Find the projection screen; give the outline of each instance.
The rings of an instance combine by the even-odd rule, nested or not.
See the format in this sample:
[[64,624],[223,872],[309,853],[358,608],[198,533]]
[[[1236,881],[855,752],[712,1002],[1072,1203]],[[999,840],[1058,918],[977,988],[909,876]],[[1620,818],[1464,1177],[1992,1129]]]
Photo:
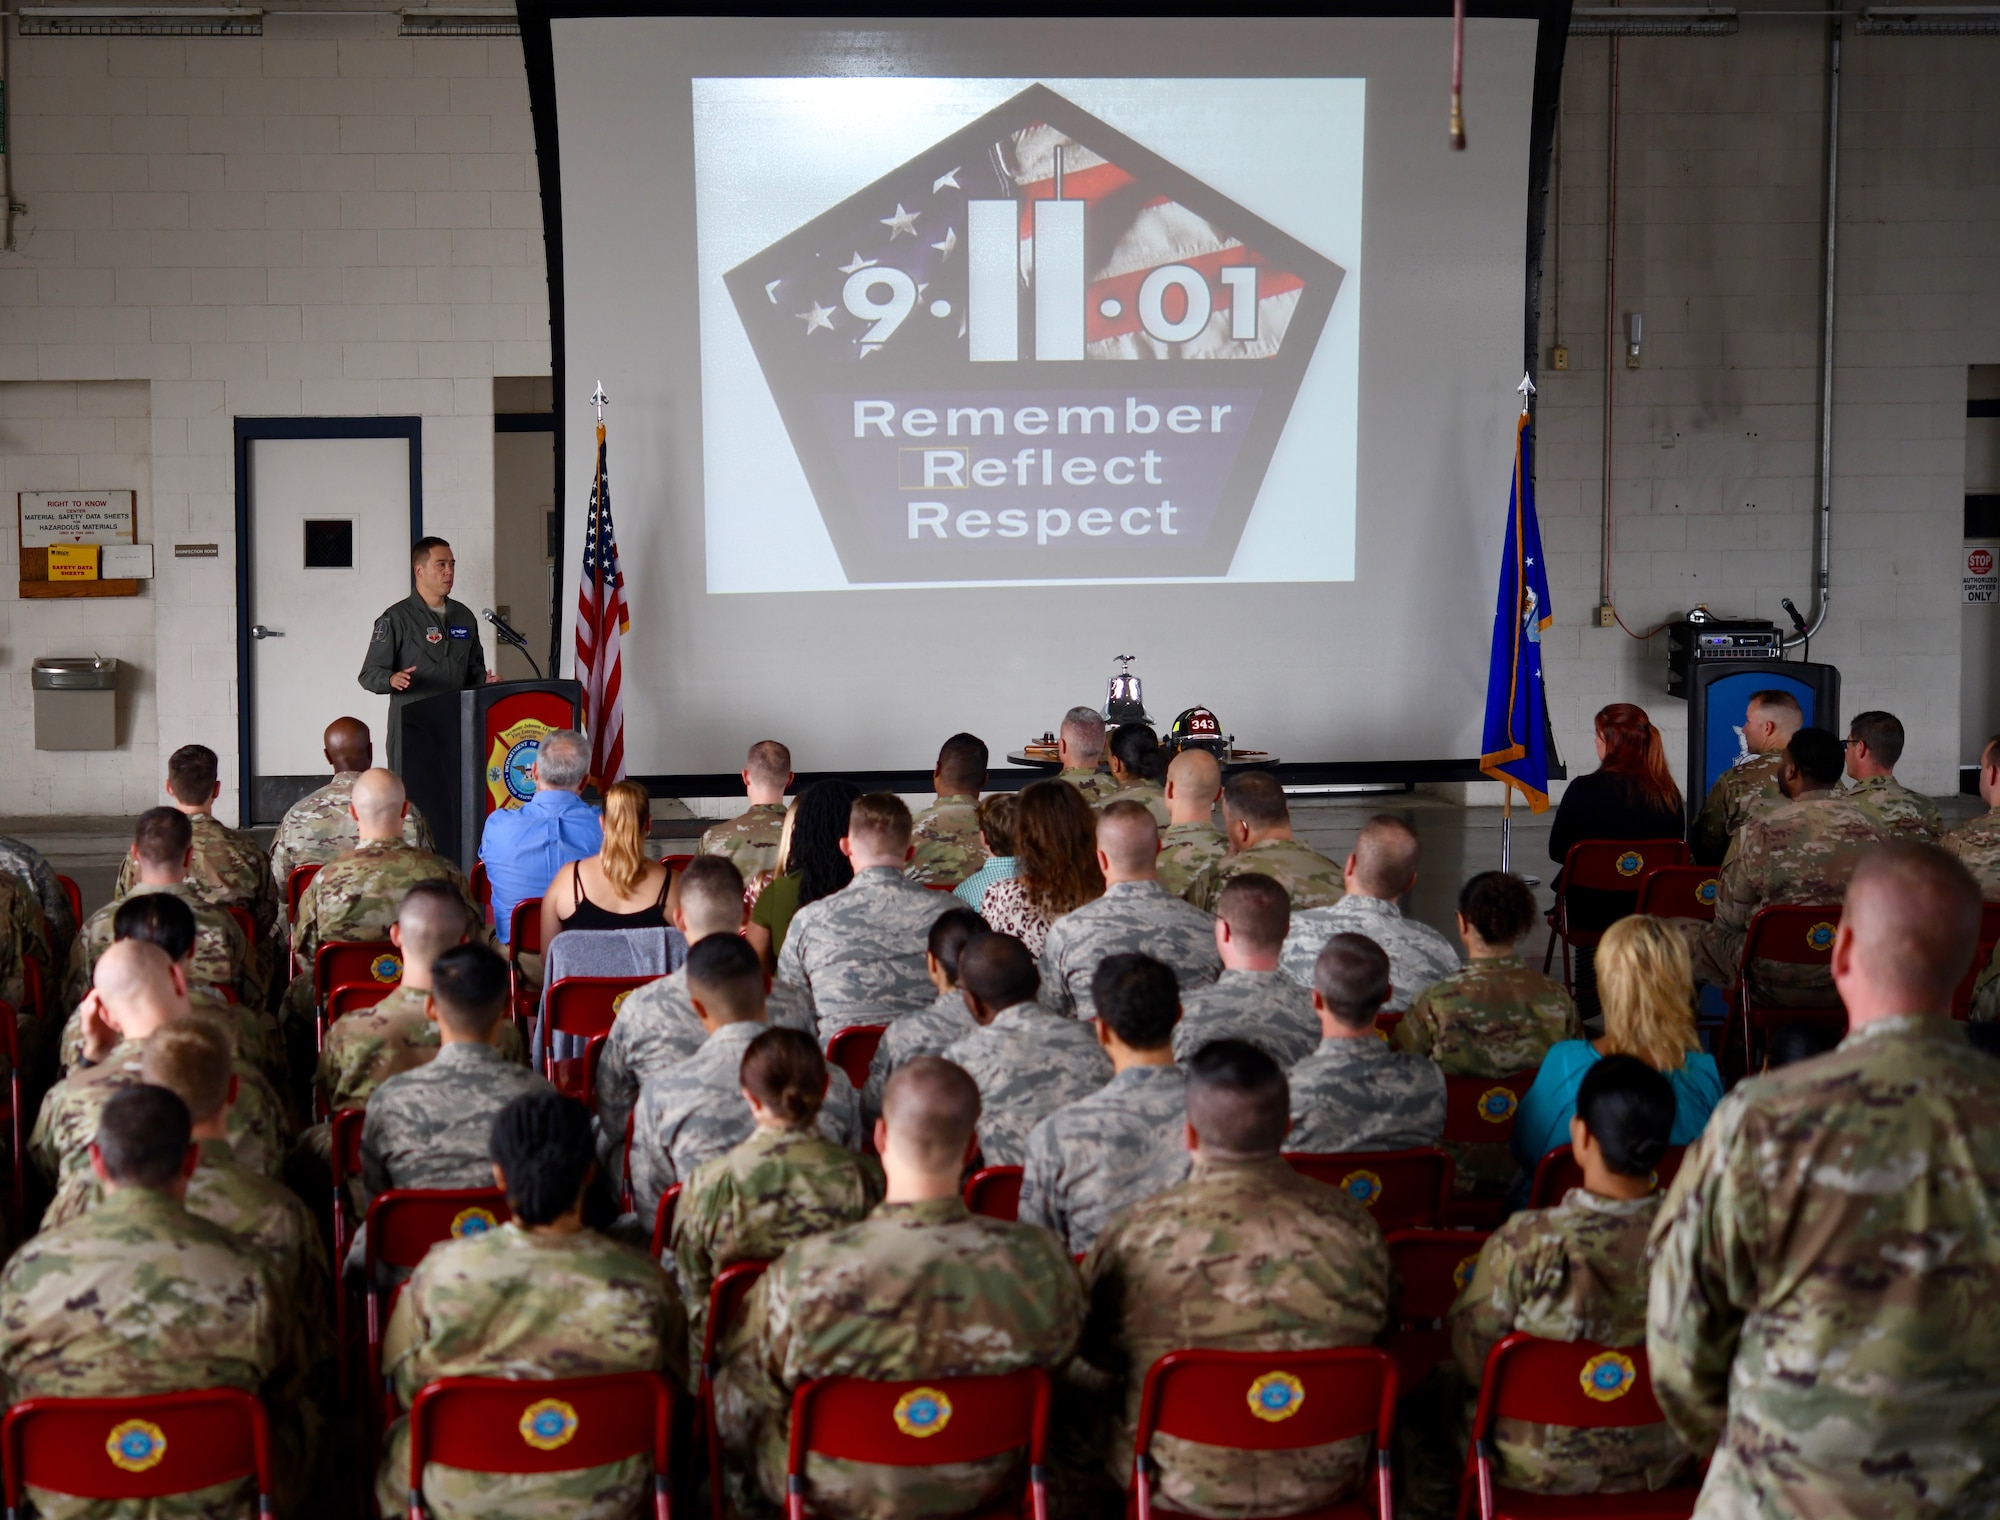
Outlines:
[[1072,703],[1101,704],[1116,655],[1133,654],[1156,720],[1201,703],[1243,744],[1296,761],[1395,765],[1476,755],[1520,378],[1530,365],[1540,175],[1563,24],[1530,8],[1471,17],[1466,30],[1467,151],[1446,144],[1450,23],[1445,13],[1210,20],[1148,18],[811,21],[642,15],[533,4],[522,9],[541,156],[559,404],[562,667],[569,674],[578,567],[595,455],[592,387],[605,387],[610,495],[632,621],[623,642],[627,766],[661,781],[734,771],[749,741],[779,736],[810,771],[921,771],[950,732],[978,732],[998,756],[1052,727]]

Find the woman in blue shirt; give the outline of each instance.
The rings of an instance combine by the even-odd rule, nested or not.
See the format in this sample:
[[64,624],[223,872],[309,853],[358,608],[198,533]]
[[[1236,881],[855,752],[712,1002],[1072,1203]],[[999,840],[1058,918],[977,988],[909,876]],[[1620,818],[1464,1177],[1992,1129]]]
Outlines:
[[1517,1204],[1524,1205],[1536,1166],[1546,1152],[1569,1143],[1569,1123],[1576,1110],[1576,1096],[1585,1073],[1606,1055],[1629,1054],[1668,1076],[1677,1104],[1670,1144],[1684,1147],[1699,1136],[1724,1089],[1715,1060],[1700,1050],[1694,1022],[1692,965],[1685,940],[1671,921],[1634,914],[1607,928],[1595,956],[1605,1032],[1599,1039],[1561,1041],[1550,1048],[1516,1115],[1511,1146],[1524,1174],[1516,1186]]

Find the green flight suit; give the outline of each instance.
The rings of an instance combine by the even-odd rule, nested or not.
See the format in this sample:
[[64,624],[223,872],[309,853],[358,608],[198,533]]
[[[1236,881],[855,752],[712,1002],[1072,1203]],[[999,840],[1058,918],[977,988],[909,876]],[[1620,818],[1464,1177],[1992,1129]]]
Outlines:
[[[358,680],[363,689],[390,695],[386,764],[400,774],[402,754],[401,714],[410,703],[443,693],[478,687],[485,683],[487,666],[475,614],[463,604],[447,597],[442,611],[434,611],[415,593],[389,607],[375,620],[368,649]],[[394,673],[412,666],[416,667],[409,686],[399,693],[390,684]]]

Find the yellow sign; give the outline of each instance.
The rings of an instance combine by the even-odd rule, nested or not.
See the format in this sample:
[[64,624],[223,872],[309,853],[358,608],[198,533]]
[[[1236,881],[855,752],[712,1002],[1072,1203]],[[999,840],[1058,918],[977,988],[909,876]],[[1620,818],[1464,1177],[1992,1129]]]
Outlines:
[[579,1425],[579,1418],[573,1406],[559,1399],[544,1399],[528,1406],[521,1416],[518,1428],[524,1441],[537,1450],[548,1451],[560,1448],[573,1440]]
[[1632,1360],[1617,1352],[1605,1351],[1589,1359],[1581,1369],[1580,1383],[1587,1397],[1600,1402],[1614,1401],[1626,1395],[1637,1382],[1637,1370]]
[[496,734],[487,760],[486,779],[494,808],[498,810],[514,810],[524,806],[534,794],[535,786],[530,771],[538,756],[540,742],[553,727],[534,718],[524,718]]
[[938,1389],[920,1387],[906,1392],[893,1407],[892,1416],[898,1429],[907,1436],[923,1438],[937,1434],[945,1428],[952,1416],[953,1408],[948,1396]]
[[107,1455],[114,1466],[124,1471],[136,1473],[148,1471],[163,1460],[167,1444],[165,1434],[156,1424],[136,1419],[123,1422],[112,1428],[106,1442]]
[[1305,1390],[1301,1381],[1293,1375],[1282,1371],[1275,1371],[1260,1376],[1249,1385],[1247,1400],[1253,1417],[1268,1422],[1278,1422],[1291,1418],[1299,1412],[1305,1396]]
[[59,543],[50,545],[47,549],[48,578],[52,581],[94,581],[98,579],[98,545]]

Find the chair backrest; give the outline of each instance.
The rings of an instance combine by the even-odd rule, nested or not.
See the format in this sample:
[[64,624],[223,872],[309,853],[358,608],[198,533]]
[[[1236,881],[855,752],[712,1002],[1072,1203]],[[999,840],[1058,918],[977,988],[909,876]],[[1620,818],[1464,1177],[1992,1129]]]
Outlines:
[[294,866],[290,871],[285,887],[289,922],[296,923],[299,904],[307,888],[321,868],[321,863],[310,863]]
[[361,1171],[360,1147],[366,1112],[365,1108],[348,1108],[335,1111],[330,1117],[331,1167],[336,1191],[349,1179],[359,1176]]
[[1335,1349],[1256,1351],[1189,1349],[1173,1351],[1151,1364],[1143,1385],[1134,1454],[1145,1454],[1155,1433],[1233,1450],[1264,1451],[1294,1450],[1370,1434],[1384,1450],[1389,1446],[1397,1391],[1394,1360],[1378,1348],[1361,1346]]
[[487,869],[483,861],[477,861],[473,866],[468,876],[468,884],[476,901],[481,907],[483,920],[490,925],[493,921],[493,908],[491,887]]
[[1299,1173],[1347,1192],[1354,1201],[1365,1206],[1382,1231],[1439,1224],[1452,1190],[1453,1164],[1449,1156],[1435,1147],[1388,1152],[1286,1153],[1285,1159]]
[[[1533,1180],[1529,1207],[1538,1209],[1552,1207],[1560,1203],[1569,1190],[1584,1186],[1582,1170],[1575,1160],[1570,1146],[1563,1145],[1550,1150],[1539,1160]],[[1668,1147],[1654,1173],[1656,1191],[1665,1189],[1674,1179],[1686,1155],[1686,1146]]]
[[79,884],[67,875],[58,874],[57,881],[69,906],[73,925],[80,929],[84,922],[81,894]]
[[365,983],[344,983],[333,987],[327,997],[327,1011],[329,1024],[346,1014],[356,1012],[376,1005],[396,990],[400,983],[382,983],[372,981]]
[[837,1031],[829,1042],[826,1053],[828,1062],[842,1069],[858,1092],[866,1085],[874,1056],[887,1029],[887,1025],[852,1025]]
[[626,976],[569,976],[548,986],[544,1004],[548,1031],[585,1039],[608,1032],[627,994],[654,978]]
[[596,1076],[609,1035],[605,1032],[589,1036],[583,1056],[558,1059],[551,1061],[548,1077],[558,1091],[583,1103],[595,1111],[596,1101]]
[[648,1457],[653,1469],[656,1513],[665,1518],[665,1488],[671,1469],[672,1393],[660,1373],[636,1371],[570,1379],[446,1378],[429,1384],[417,1393],[409,1411],[409,1516],[420,1520],[422,1475],[430,1462],[473,1472],[504,1474],[550,1473],[603,1466],[638,1456]]
[[518,900],[511,910],[509,951],[512,956],[522,953],[540,953],[542,949],[540,915],[542,899],[537,896]]
[[711,1381],[719,1364],[719,1350],[725,1336],[734,1323],[744,1301],[771,1263],[765,1259],[745,1259],[730,1264],[717,1273],[710,1288],[704,1331],[700,1373],[703,1379]]
[[22,1514],[25,1485],[86,1499],[132,1501],[181,1494],[252,1477],[259,1491],[259,1513],[268,1516],[274,1486],[267,1413],[255,1394],[232,1388],[212,1388],[127,1398],[33,1399],[12,1406],[0,1424],[0,1469],[4,1469],[5,1504],[10,1515]]
[[683,1183],[677,1182],[668,1187],[662,1194],[656,1209],[651,1240],[651,1253],[656,1260],[661,1259],[670,1245],[678,1201],[683,1189]]
[[697,857],[693,854],[670,854],[662,857],[662,863],[666,866],[670,873],[677,874],[684,871]]
[[49,1008],[40,963],[32,957],[23,957],[21,963],[23,972],[24,992],[24,1009],[34,1019],[38,1021],[48,1016]]
[[247,944],[253,947],[258,943],[259,935],[254,917],[249,910],[240,904],[224,904],[224,910],[236,923],[242,932]]
[[1596,1343],[1546,1340],[1516,1331],[1495,1345],[1487,1358],[1472,1434],[1474,1442],[1486,1439],[1495,1420],[1505,1418],[1576,1428],[1629,1428],[1659,1423],[1666,1419],[1652,1391],[1645,1344],[1611,1347]]
[[1016,1221],[1024,1176],[1024,1168],[1020,1166],[988,1166],[980,1169],[967,1179],[963,1189],[964,1202],[972,1213],[1008,1221]]
[[1431,1228],[1394,1231],[1387,1236],[1387,1244],[1398,1287],[1394,1318],[1401,1324],[1419,1324],[1443,1319],[1472,1276],[1481,1249],[1491,1232]]
[[1684,865],[1689,859],[1688,847],[1682,840],[1664,838],[1638,841],[1582,840],[1573,843],[1566,853],[1561,879],[1564,891],[1582,889],[1636,894],[1640,890],[1642,877],[1649,867]]
[[1954,1018],[1962,1022],[1969,1019],[1972,997],[1978,977],[1992,960],[1996,945],[2000,945],[2000,902],[1987,901],[1982,904],[1982,917],[1976,951],[1954,995],[1951,1013]]
[[1672,865],[1651,867],[1642,879],[1635,912],[1665,918],[1684,918],[1706,921],[1713,919],[1719,895],[1719,874],[1715,868],[1695,865]]
[[314,985],[316,1001],[323,1007],[332,988],[344,984],[366,985],[370,982],[391,989],[400,981],[403,970],[402,955],[391,941],[330,942],[319,947],[314,961]]
[[1446,1077],[1446,1114],[1442,1138],[1459,1143],[1505,1143],[1510,1139],[1520,1100],[1534,1083],[1536,1068],[1504,1077]]
[[1790,904],[1765,906],[1754,914],[1747,929],[1744,950],[1744,966],[1757,959],[1793,965],[1828,965],[1842,910],[1838,903],[1806,905]]
[[447,1240],[484,1233],[511,1219],[504,1193],[497,1188],[435,1190],[395,1189],[376,1196],[369,1205],[366,1232],[365,1264],[368,1281],[374,1281],[377,1267],[415,1268],[433,1246]]

